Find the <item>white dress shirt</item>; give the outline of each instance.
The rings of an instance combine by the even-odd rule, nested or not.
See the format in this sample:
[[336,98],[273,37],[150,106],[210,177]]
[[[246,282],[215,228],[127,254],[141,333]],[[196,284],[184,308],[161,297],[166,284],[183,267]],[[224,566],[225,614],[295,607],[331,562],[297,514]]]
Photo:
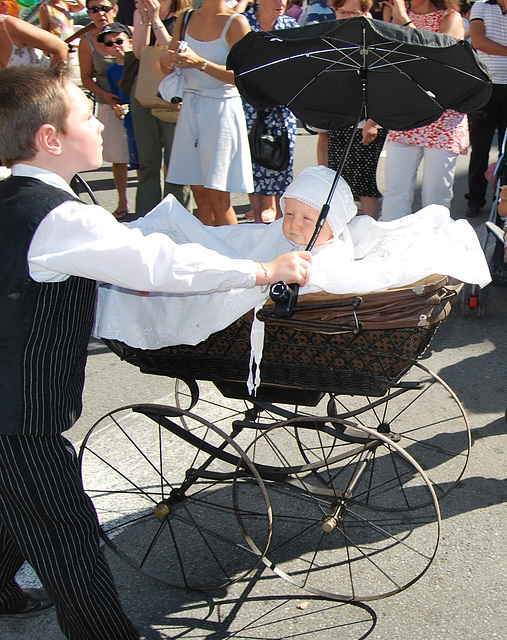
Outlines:
[[[50,212],[39,225],[32,240],[28,254],[29,273],[36,282],[59,282],[72,275],[84,277],[136,290],[178,293],[224,291],[234,287],[250,288],[255,286],[255,269],[253,260],[232,259],[194,243],[177,244],[166,235],[159,233],[142,234],[142,221],[134,227],[119,223],[113,216],[101,207],[71,200],[60,205]],[[12,168],[12,175],[35,178],[75,195],[63,178],[52,172],[28,165],[18,164]],[[182,206],[173,198],[167,197],[168,212],[174,207]]]

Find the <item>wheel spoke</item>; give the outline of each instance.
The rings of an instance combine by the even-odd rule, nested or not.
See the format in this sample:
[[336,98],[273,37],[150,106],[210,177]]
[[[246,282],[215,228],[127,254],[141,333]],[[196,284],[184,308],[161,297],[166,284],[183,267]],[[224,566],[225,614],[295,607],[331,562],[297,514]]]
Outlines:
[[[226,586],[250,573],[259,563],[270,539],[272,528],[269,500],[264,484],[256,469],[240,447],[224,432],[208,421],[185,410],[157,405],[132,405],[110,413],[96,423],[84,440],[79,454],[84,486],[95,504],[106,543],[121,557],[136,569],[165,583],[195,589],[207,589]],[[248,523],[256,521],[256,531],[259,548],[257,553],[246,543],[237,515],[239,509]],[[247,479],[237,478],[241,490],[239,497],[231,493],[238,468]]]
[[[354,443],[336,445],[347,446],[355,452],[352,456],[336,456],[334,465],[324,460],[318,473],[294,474],[284,483],[266,482],[275,521],[272,542],[263,562],[278,575],[295,585],[320,596],[342,600],[372,600],[388,596],[403,590],[424,575],[434,558],[440,537],[440,515],[437,498],[429,480],[417,463],[397,444],[369,429],[362,428],[363,440],[362,455],[357,454],[358,445]],[[264,460],[270,455],[282,460],[286,468],[298,468],[305,441],[318,441],[319,447],[310,446],[312,453],[319,450],[327,452],[328,425],[337,422],[336,418],[321,417],[304,427],[299,419],[289,420],[262,433],[246,452],[255,449],[256,456]],[[252,541],[251,546],[255,548],[256,528],[245,522],[244,527]],[[322,485],[329,491],[318,492]]]

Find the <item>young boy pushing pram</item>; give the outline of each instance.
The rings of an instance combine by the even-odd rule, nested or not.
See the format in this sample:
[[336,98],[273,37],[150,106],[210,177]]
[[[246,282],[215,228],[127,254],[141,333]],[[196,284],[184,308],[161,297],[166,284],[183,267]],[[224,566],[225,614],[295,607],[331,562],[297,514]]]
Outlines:
[[[70,428],[80,415],[88,343],[94,319],[97,280],[140,290],[178,293],[223,291],[232,287],[259,288],[271,279],[286,279],[304,286],[312,256],[307,252],[289,253],[262,264],[251,260],[230,258],[195,244],[176,245],[166,234],[150,234],[119,224],[107,210],[81,202],[68,186],[76,172],[99,168],[102,163],[102,126],[93,115],[91,103],[60,66],[51,69],[17,66],[0,70],[0,157],[13,174],[0,185],[0,254],[3,266],[0,277],[0,529],[0,618],[32,616],[55,604],[59,624],[66,637],[87,640],[132,640],[140,635],[123,612],[108,567],[100,549],[100,535],[96,512],[81,485],[75,451],[61,433]],[[14,577],[25,560],[33,566],[45,590],[22,590]]]

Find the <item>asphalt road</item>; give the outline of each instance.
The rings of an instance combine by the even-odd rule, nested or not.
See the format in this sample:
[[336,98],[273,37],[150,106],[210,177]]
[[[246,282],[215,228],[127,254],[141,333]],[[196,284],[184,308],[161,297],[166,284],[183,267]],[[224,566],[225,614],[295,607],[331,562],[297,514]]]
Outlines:
[[[506,406],[505,329],[507,317],[507,289],[489,286],[485,291],[485,316],[480,319],[474,311],[465,317],[461,315],[459,303],[440,328],[422,361],[447,382],[461,400],[468,416],[473,436],[472,454],[463,480],[441,503],[442,535],[436,558],[426,574],[410,588],[395,596],[361,605],[344,604],[315,597],[272,574],[268,569],[262,570],[228,588],[208,593],[198,593],[168,587],[134,571],[110,552],[106,551],[125,607],[146,640],[164,640],[168,638],[266,640],[306,638],[353,640],[369,637],[378,640],[498,640],[507,638],[507,555],[504,534],[507,517],[507,429],[504,416]],[[121,361],[99,342],[91,340],[83,415],[68,435],[77,447],[89,427],[107,412],[129,403],[153,402],[168,403],[171,398],[172,381],[167,378],[142,374],[134,367]],[[0,622],[0,639],[5,640],[62,640],[53,611],[38,618],[21,622]],[[112,211],[115,207],[110,168],[85,175],[102,204]],[[315,138],[300,130],[296,149],[296,171],[315,161]],[[467,160],[460,158],[452,214],[459,218],[464,205]],[[482,239],[487,213],[472,221]],[[246,198],[237,196],[234,201],[241,215],[248,209]],[[28,569],[19,576],[22,584],[31,585],[35,580]],[[133,174],[129,196],[133,205],[135,184]],[[431,415],[434,409],[429,406],[424,409]]]

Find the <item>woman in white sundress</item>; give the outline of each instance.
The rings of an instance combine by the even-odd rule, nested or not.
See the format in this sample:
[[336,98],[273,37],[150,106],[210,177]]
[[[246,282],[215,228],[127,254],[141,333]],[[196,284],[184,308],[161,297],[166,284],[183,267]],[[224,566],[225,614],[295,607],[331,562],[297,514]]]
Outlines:
[[203,223],[216,226],[237,223],[236,215],[230,200],[230,193],[249,193],[253,191],[253,178],[246,124],[241,98],[234,84],[234,72],[226,70],[225,64],[230,48],[251,29],[245,17],[229,9],[224,0],[204,0],[202,8],[192,11],[184,38],[189,43],[185,51],[177,52],[183,16],[179,15],[174,31],[174,38],[161,66],[164,72],[169,73],[178,67],[185,70],[186,86],[173,144],[167,177],[167,181],[178,184],[190,184],[198,210],[198,217]]

